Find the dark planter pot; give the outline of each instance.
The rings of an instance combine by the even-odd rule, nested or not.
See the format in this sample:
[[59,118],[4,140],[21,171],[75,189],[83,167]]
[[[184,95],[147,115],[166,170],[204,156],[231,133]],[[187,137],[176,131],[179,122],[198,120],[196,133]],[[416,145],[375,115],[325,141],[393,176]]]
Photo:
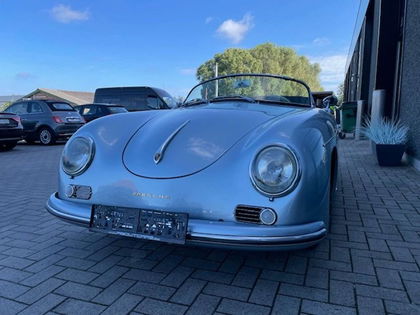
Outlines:
[[401,160],[406,148],[406,144],[376,144],[375,147],[376,154],[379,166],[397,166],[401,165]]

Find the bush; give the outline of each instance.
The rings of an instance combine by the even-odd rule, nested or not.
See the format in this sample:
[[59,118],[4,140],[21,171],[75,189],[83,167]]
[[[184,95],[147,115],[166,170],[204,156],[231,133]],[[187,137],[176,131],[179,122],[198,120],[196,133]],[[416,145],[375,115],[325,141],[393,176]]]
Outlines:
[[373,122],[370,119],[366,119],[364,126],[361,128],[361,132],[368,138],[377,144],[405,144],[408,139],[408,134],[409,128],[399,121],[382,118],[378,120]]

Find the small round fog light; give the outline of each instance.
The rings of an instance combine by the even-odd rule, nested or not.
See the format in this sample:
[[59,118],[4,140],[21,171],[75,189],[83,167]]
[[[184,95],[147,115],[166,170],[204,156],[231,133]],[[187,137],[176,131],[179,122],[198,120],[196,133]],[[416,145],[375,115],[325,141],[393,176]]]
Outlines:
[[74,197],[73,196],[75,192],[75,187],[72,185],[67,185],[65,189],[65,193],[68,198]]
[[261,222],[266,225],[271,225],[275,223],[277,218],[275,211],[269,208],[265,208],[261,210],[259,217]]

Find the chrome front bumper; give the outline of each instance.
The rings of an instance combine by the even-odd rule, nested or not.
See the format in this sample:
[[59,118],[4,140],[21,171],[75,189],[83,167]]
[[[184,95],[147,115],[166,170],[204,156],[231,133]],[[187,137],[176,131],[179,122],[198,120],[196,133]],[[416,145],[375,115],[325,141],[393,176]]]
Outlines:
[[[227,248],[269,250],[287,250],[305,248],[313,245],[319,242],[326,236],[327,232],[325,225],[323,221],[318,221],[300,225],[286,226],[268,226],[231,222],[225,222],[191,219],[188,222],[187,244],[192,244],[219,247]],[[57,193],[51,195],[46,204],[46,209],[52,214],[68,222],[88,227],[90,223],[91,205],[87,204],[67,201],[58,198]]]

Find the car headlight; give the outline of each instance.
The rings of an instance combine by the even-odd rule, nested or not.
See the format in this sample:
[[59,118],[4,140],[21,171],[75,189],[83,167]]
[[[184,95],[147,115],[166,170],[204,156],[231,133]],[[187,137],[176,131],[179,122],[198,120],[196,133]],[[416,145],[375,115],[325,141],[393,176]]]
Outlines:
[[81,137],[77,137],[69,140],[63,151],[62,158],[62,166],[65,173],[71,176],[75,176],[79,175],[85,171],[89,166],[94,156],[94,141],[90,138]]
[[257,190],[266,195],[274,197],[286,194],[293,190],[299,178],[299,166],[297,158],[294,152],[284,146],[276,145],[272,145],[263,149],[257,154],[252,162],[250,169],[250,176],[253,183]]

